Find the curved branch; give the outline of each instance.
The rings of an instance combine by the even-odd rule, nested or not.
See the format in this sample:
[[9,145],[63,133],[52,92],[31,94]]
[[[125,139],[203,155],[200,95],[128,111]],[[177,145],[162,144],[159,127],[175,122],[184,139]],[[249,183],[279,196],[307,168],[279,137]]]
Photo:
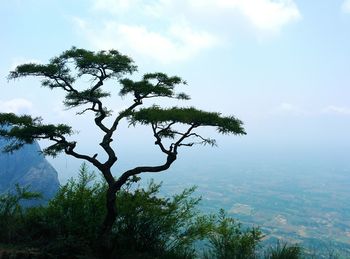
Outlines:
[[74,150],[76,146],[76,142],[70,143],[67,142],[68,144],[65,150],[65,153],[79,159],[85,160],[89,162],[99,169],[101,171],[105,178],[107,182],[110,186],[114,184],[115,182],[115,180],[110,172],[108,168],[105,167],[102,163],[97,160],[95,155],[91,157],[92,156],[85,155],[78,153],[75,151]]
[[113,191],[115,192],[119,191],[122,186],[126,183],[129,177],[140,174],[140,173],[151,172],[155,173],[167,170],[176,159],[177,158],[175,153],[169,153],[166,161],[163,165],[155,166],[144,166],[136,167],[123,173],[119,178],[114,184],[113,187]]
[[[120,121],[124,118],[128,116],[133,109],[142,104],[142,102],[138,101],[136,101],[129,107],[123,111],[119,113],[119,114],[114,121],[113,124],[109,129],[105,127],[106,130],[103,130],[106,132],[100,145],[105,151],[108,155],[108,159],[104,164],[104,166],[111,168],[116,161],[117,161],[117,157],[114,150],[111,148],[110,144],[113,140],[112,138],[113,134],[116,130]],[[95,120],[96,124],[99,122],[100,118],[96,118]],[[102,122],[99,123],[102,125]]]
[[107,115],[104,109],[103,108],[102,102],[100,100],[96,99],[97,100],[93,100],[93,105],[94,107],[96,103],[98,107],[99,117],[98,115],[95,119],[95,123],[100,129],[106,133],[108,133],[109,130],[108,129],[102,122],[107,116]]
[[[159,135],[162,130],[160,131],[158,132],[156,131],[157,127],[156,125],[152,123],[152,128],[154,135],[154,136],[156,139],[156,140],[155,144],[159,146],[162,152],[169,155],[171,153],[169,149],[168,151],[164,146]],[[168,127],[164,129],[163,130],[169,129],[173,123],[169,125],[168,126]]]

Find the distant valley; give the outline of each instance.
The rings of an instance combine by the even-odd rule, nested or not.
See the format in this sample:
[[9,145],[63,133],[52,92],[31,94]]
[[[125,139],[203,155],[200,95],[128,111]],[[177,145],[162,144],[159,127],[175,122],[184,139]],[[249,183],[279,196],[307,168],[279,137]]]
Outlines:
[[157,181],[163,181],[164,190],[168,193],[180,192],[183,188],[193,185],[198,186],[196,194],[203,197],[201,209],[205,212],[216,212],[223,207],[231,216],[238,219],[246,226],[259,226],[266,236],[265,244],[273,243],[278,239],[293,243],[298,243],[310,250],[326,256],[331,253],[337,253],[345,258],[350,258],[350,171],[348,167],[342,169],[333,167],[298,165],[279,166],[257,165],[249,165],[245,167],[219,166],[207,167],[199,172],[198,165],[190,165],[164,175],[153,175]]

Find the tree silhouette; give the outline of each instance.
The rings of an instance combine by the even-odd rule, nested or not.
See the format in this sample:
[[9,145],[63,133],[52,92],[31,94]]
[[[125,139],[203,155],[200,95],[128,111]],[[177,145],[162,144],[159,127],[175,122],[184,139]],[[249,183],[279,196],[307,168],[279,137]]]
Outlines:
[[[85,160],[95,166],[103,175],[108,185],[106,201],[107,212],[103,225],[103,233],[109,233],[117,216],[116,195],[121,188],[131,177],[147,172],[160,172],[168,169],[177,158],[180,148],[201,144],[216,145],[215,140],[201,135],[197,130],[200,127],[210,126],[216,128],[219,133],[226,134],[245,134],[241,121],[232,116],[227,117],[215,112],[208,112],[192,108],[163,108],[154,104],[150,106],[143,105],[144,99],[174,98],[188,101],[189,96],[184,93],[176,93],[174,88],[187,83],[179,77],[167,75],[163,73],[153,73],[145,74],[139,82],[126,78],[126,75],[134,73],[137,68],[129,57],[121,54],[115,50],[94,52],[74,47],[51,59],[49,63],[44,65],[31,63],[17,66],[15,70],[10,72],[8,79],[15,79],[28,76],[42,77],[41,85],[53,89],[59,89],[66,92],[63,102],[67,108],[80,108],[76,115],[82,115],[91,111],[95,116],[94,122],[103,135],[100,144],[106,154],[106,159],[98,159],[97,154],[91,155],[76,151],[77,142],[72,140],[74,132],[70,126],[63,124],[44,124],[40,117],[33,118],[27,115],[16,115],[12,113],[0,113],[0,135],[8,140],[8,144],[5,148],[4,152],[11,152],[37,140],[44,139],[49,140],[53,143],[42,150],[45,155],[55,156],[61,152],[79,159]],[[118,126],[122,120],[128,120],[131,125],[147,125],[151,127],[155,139],[155,143],[166,158],[164,164],[152,166],[137,166],[118,175],[113,173],[112,167],[118,160],[116,152],[112,145],[112,137],[118,134]],[[114,80],[118,82],[120,96],[133,95],[133,100],[128,107],[113,115],[113,111],[104,106],[106,98],[111,98],[111,94],[105,90],[104,83],[110,80]],[[91,83],[87,84],[86,88],[77,87],[77,82],[83,77],[89,77]]]

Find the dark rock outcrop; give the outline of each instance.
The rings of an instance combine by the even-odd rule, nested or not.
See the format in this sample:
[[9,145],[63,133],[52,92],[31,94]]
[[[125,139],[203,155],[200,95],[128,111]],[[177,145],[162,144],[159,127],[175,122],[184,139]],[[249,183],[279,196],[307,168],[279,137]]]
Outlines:
[[[13,190],[16,184],[18,184],[23,187],[28,186],[30,191],[34,191],[42,193],[44,199],[39,203],[43,203],[54,196],[59,187],[59,184],[57,172],[40,152],[41,150],[38,143],[34,142],[33,144],[27,145],[17,151],[13,152],[12,154],[0,152],[0,193],[7,192]],[[0,138],[0,150],[6,145],[6,141]]]

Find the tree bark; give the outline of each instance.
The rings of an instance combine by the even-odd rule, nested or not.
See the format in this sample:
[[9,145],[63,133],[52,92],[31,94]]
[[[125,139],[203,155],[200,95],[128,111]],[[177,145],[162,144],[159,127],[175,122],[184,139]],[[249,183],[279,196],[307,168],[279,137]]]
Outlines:
[[104,236],[108,236],[111,233],[113,225],[117,217],[116,197],[116,193],[113,189],[112,186],[109,186],[106,196],[106,206],[107,210],[103,225],[103,234]]
[[96,245],[99,252],[97,253],[104,258],[114,258],[116,259],[120,257],[112,257],[113,251],[115,248],[114,244],[112,242],[112,234],[111,236],[113,225],[117,217],[116,197],[116,193],[109,185],[109,187],[106,194],[106,207],[107,209],[103,224],[101,230],[100,236],[98,237]]

